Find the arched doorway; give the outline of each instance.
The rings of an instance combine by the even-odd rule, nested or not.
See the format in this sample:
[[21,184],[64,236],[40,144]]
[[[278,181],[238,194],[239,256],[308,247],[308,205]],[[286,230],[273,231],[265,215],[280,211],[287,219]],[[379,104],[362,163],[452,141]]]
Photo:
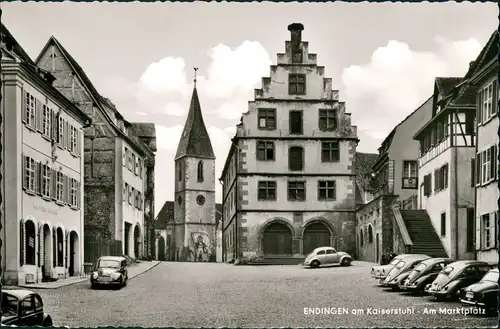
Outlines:
[[129,224],[131,223],[125,222],[124,239],[124,255],[131,256],[132,256],[132,254],[130,250],[130,239],[131,233],[130,235],[131,227],[133,225]]
[[28,219],[25,223],[25,238],[26,236],[25,245],[26,243],[25,250],[25,264],[30,265],[35,265],[36,263],[36,248],[35,250],[36,242],[35,243],[36,235],[36,231],[34,222]]
[[158,260],[161,261],[165,261],[165,245],[166,247],[165,238],[164,240],[163,236],[160,236],[158,240]]
[[74,276],[76,271],[78,271],[79,265],[79,242],[78,235],[75,231],[71,231],[69,237],[69,266],[68,270],[70,276]]
[[139,225],[136,225],[134,228],[134,234],[133,232],[134,242],[134,255],[135,259],[139,259],[140,255],[140,234],[140,230]]
[[51,277],[52,265],[52,253],[51,251],[53,247],[52,248],[51,230],[48,224],[44,224],[43,227],[43,246],[42,255],[43,259],[42,272],[42,280],[47,279]]
[[313,222],[306,226],[304,230],[303,237],[303,254],[306,255],[313,251],[316,248],[320,247],[331,246],[331,232],[325,224],[321,222]]
[[63,267],[64,265],[64,255],[63,242],[64,240],[63,235],[64,237],[62,228],[58,227],[56,231],[57,249],[57,266],[59,267]]
[[266,227],[263,233],[263,251],[265,255],[292,255],[292,232],[289,227],[282,223],[274,222]]

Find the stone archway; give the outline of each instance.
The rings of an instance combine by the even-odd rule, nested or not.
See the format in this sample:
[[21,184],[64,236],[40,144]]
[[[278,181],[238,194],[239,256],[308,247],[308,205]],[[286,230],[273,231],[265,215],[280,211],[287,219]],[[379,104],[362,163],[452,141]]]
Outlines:
[[140,258],[142,254],[141,250],[142,244],[142,236],[139,224],[136,224],[133,231],[133,254],[135,259],[139,259]]
[[262,242],[263,251],[264,255],[293,255],[293,232],[291,228],[283,222],[279,221],[272,221],[264,227],[262,235],[263,235]]
[[165,240],[163,236],[160,236],[158,240],[158,260],[161,261],[165,261],[166,259],[165,251],[166,249],[166,244]]
[[69,234],[69,254],[68,271],[70,276],[75,276],[78,272],[79,274],[80,266],[80,256],[79,239],[78,235],[75,231],[71,231]]
[[41,257],[43,258],[42,273],[42,280],[52,278],[53,252],[52,253],[53,248],[52,243],[53,241],[51,233],[51,227],[47,224],[43,224],[43,248]]
[[330,227],[322,220],[315,220],[306,224],[304,228],[302,236],[303,238],[303,254],[306,255],[313,251],[316,248],[321,247],[332,246],[332,237],[334,233]]

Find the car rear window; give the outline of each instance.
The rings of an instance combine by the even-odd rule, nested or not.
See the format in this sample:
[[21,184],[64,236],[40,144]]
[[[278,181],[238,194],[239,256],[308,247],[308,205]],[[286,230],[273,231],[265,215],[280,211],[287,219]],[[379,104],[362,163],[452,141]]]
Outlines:
[[395,267],[398,269],[401,269],[406,263],[403,261],[401,261],[397,263]]
[[391,265],[395,265],[401,260],[399,259],[395,259],[391,261],[390,264]]
[[483,281],[487,281],[491,282],[498,283],[499,277],[499,272],[497,271],[490,271],[480,280]]
[[102,259],[98,261],[98,268],[120,268],[120,262],[116,260],[102,260]]
[[442,274],[444,274],[448,276],[448,274],[449,276],[452,271],[453,273],[454,268],[450,266],[445,267],[442,271]]
[[418,264],[414,269],[416,271],[420,272],[424,270],[427,266],[426,264],[422,263]]

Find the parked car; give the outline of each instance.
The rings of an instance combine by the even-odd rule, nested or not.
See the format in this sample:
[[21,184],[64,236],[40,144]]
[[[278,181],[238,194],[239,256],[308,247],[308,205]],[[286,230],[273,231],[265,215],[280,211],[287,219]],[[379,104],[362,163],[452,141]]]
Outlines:
[[390,263],[385,265],[380,265],[372,267],[371,272],[371,277],[379,281],[381,284],[391,270],[399,261],[405,257],[413,255],[411,254],[402,254],[394,257]]
[[447,299],[457,299],[459,290],[480,281],[483,276],[493,267],[487,263],[482,261],[470,260],[464,260],[462,261],[457,261],[448,265],[441,271],[433,282],[427,285],[424,291],[433,296],[436,300],[441,301]]
[[498,309],[498,297],[499,287],[498,283],[499,277],[499,272],[498,267],[487,272],[480,281],[469,286],[462,290],[460,294],[461,296],[460,302],[465,305],[472,305],[485,310],[488,312],[496,312]]
[[331,247],[320,247],[313,250],[305,259],[303,263],[304,266],[308,266],[312,268],[317,268],[322,265],[337,264],[337,263],[343,266],[349,266],[352,262],[352,256],[345,252],[337,251]]
[[398,291],[400,284],[419,263],[432,257],[425,255],[417,254],[402,258],[391,270],[386,277],[382,283],[382,286],[386,287],[390,287],[394,291]]
[[433,281],[444,268],[448,265],[454,262],[454,260],[446,258],[431,258],[425,260],[420,263],[411,271],[406,279],[401,283],[400,289],[412,293],[423,293],[425,286]]
[[41,326],[48,327],[53,326],[52,319],[50,315],[44,312],[42,298],[38,294],[28,290],[18,290],[2,289],[2,296],[1,309],[2,313],[1,320],[1,325],[11,325],[28,327]]
[[127,261],[125,257],[119,256],[104,256],[99,258],[96,264],[95,269],[96,269],[92,274],[90,280],[91,284],[91,288],[93,289],[99,286],[115,286],[122,287],[126,286],[128,279],[128,270]]

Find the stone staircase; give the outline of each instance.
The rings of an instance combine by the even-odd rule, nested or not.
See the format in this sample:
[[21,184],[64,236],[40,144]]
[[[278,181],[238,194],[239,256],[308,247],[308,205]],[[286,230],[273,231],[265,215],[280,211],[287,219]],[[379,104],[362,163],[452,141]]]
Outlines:
[[413,243],[410,253],[425,254],[432,257],[448,257],[448,256],[441,242],[440,238],[436,232],[430,218],[425,210],[400,210],[402,216],[408,232]]

